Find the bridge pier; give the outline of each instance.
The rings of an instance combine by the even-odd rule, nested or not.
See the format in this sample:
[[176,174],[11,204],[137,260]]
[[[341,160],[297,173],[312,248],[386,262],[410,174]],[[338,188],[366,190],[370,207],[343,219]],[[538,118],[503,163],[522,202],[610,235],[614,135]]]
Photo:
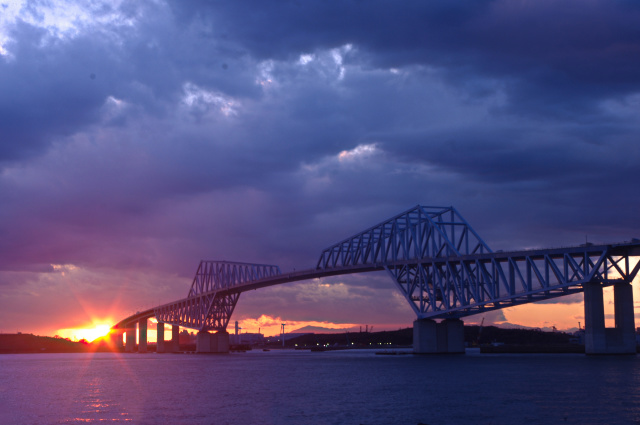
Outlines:
[[226,331],[222,331],[212,334],[206,331],[199,331],[197,335],[196,348],[196,353],[229,353],[229,335]]
[[125,351],[128,352],[132,352],[135,350],[136,338],[136,323],[134,322],[130,322],[132,323],[128,323],[126,329],[125,327],[126,336],[126,340]]
[[111,330],[109,334],[110,341],[110,345],[114,348],[120,351],[123,347],[123,337],[124,331],[120,330]]
[[446,319],[438,323],[430,319],[419,319],[413,322],[413,352],[417,354],[456,353],[465,353],[464,340],[464,325],[461,319]]
[[175,352],[173,353],[179,352],[180,349],[179,344],[179,333],[180,329],[178,325],[170,325],[172,326],[172,330],[171,349],[170,347],[171,352]]
[[157,326],[156,351],[158,353],[164,353],[165,351],[164,329],[164,323],[158,322],[156,328]]
[[597,282],[584,283],[585,336],[585,354],[636,354],[635,327],[632,287],[628,282],[614,283],[614,290],[615,328],[605,328],[604,304],[603,299],[603,286]]
[[147,353],[147,319],[143,318],[138,321],[138,331],[139,329],[138,336],[139,341],[138,344],[138,353]]

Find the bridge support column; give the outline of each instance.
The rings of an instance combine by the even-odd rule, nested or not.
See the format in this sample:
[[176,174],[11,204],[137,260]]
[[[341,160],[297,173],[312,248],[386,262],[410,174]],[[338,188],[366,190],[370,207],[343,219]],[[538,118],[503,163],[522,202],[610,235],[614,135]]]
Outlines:
[[206,331],[198,331],[196,339],[196,353],[208,353],[212,352],[211,349],[211,334]]
[[128,326],[125,328],[126,336],[126,342],[125,351],[128,352],[132,352],[135,350],[136,338],[136,324],[137,323],[133,322],[126,325]]
[[220,331],[213,335],[217,338],[218,353],[229,353],[229,345],[230,345],[228,332],[224,331]]
[[584,283],[584,299],[585,321],[585,353],[590,354],[602,353],[606,352],[605,319],[604,314],[603,293],[603,289],[600,283],[594,282]]
[[229,334],[224,331],[211,334],[206,331],[199,331],[197,335],[196,348],[196,353],[229,353]]
[[118,350],[122,350],[123,346],[123,336],[124,332],[120,330],[113,330],[109,332],[110,344],[113,348],[114,349]]
[[139,320],[138,323],[139,334],[138,336],[139,340],[138,347],[138,353],[147,353],[147,319],[145,318]]
[[413,322],[413,350],[415,354],[461,353],[465,353],[464,340],[464,325],[462,321],[458,319],[446,319],[439,323],[429,319],[420,319]]
[[597,282],[584,283],[585,334],[585,354],[636,354],[635,333],[635,326],[632,287],[630,283],[622,282],[614,284],[615,328],[605,328],[603,293],[603,286]]
[[158,353],[164,353],[165,351],[164,329],[164,323],[158,322],[157,324],[156,351]]
[[636,350],[635,323],[632,284],[625,282],[622,282],[614,284],[615,327],[619,334],[624,353],[635,354]]
[[171,348],[171,352],[175,352],[173,353],[179,352],[180,349],[179,344],[179,333],[180,329],[178,325],[172,325],[172,331]]

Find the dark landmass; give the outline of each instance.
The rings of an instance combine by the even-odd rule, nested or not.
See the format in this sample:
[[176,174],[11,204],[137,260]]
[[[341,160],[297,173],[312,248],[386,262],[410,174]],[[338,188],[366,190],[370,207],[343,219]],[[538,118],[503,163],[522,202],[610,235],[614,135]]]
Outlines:
[[[19,334],[0,334],[0,354],[17,354],[40,353],[75,353],[98,352],[124,352],[123,348],[118,349],[111,344],[108,338],[99,338],[90,343],[84,340],[74,341],[65,338],[55,337],[38,336],[31,334],[17,333]],[[195,351],[195,344],[180,344],[180,351]],[[155,342],[147,345],[147,352],[155,352],[156,348]]]
[[99,338],[92,342],[88,342],[85,340],[75,341],[65,338],[55,337],[39,336],[31,334],[17,333],[19,334],[0,334],[0,354],[44,353],[73,353],[96,352],[104,352],[121,351],[112,346],[107,338]]
[[[383,346],[387,347],[394,346],[392,347],[412,346],[413,332],[412,328],[408,328],[395,331],[367,332],[343,333],[319,334],[307,334],[285,340],[285,347],[290,348],[313,348],[321,346],[326,346],[352,348],[378,348]],[[281,348],[282,343],[275,342],[267,345]]]
[[[413,342],[413,332],[412,327],[395,331],[334,333],[328,334],[308,334],[285,340],[285,348],[314,348],[318,347],[335,348],[386,348],[411,347]],[[464,326],[465,345],[469,347],[494,344],[503,344],[509,347],[513,345],[532,347],[575,345],[579,344],[571,344],[572,335],[562,332],[547,332],[531,329],[506,329],[493,326]],[[281,342],[274,342],[267,345],[274,347],[282,346]]]
[[86,341],[80,342],[76,342],[61,338],[36,336],[31,334],[0,334],[0,353],[6,354],[17,353],[39,353],[43,352],[50,353],[64,353],[89,352],[89,345]]
[[[490,326],[464,326],[466,347],[481,347],[482,352],[584,352],[584,346],[572,343],[572,335],[562,332],[547,332],[529,329],[507,329]],[[413,332],[412,327],[395,331],[334,333],[328,334],[306,334],[285,340],[285,348],[312,349],[317,350],[359,348],[382,348],[380,349],[411,347],[413,342]],[[121,351],[110,345],[107,339],[99,339],[91,343],[84,341],[76,342],[61,338],[36,336],[31,334],[0,334],[0,354],[15,353],[64,353]],[[282,342],[270,342],[259,347],[282,348]],[[181,344],[181,351],[195,351],[195,345]],[[251,349],[251,346],[231,346],[232,351],[242,351]],[[155,352],[155,344],[148,344],[147,352]]]
[[497,343],[523,345],[542,345],[569,344],[574,335],[559,331],[553,332],[548,332],[537,329],[521,329],[517,328],[509,329],[501,328],[493,326],[465,326],[465,342],[470,346],[490,344]]

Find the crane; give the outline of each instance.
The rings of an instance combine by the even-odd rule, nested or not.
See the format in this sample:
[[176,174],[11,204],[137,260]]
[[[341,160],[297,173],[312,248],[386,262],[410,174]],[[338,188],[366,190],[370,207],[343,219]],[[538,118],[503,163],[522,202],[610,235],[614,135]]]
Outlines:
[[482,331],[485,318],[486,317],[483,317],[481,323],[479,327],[477,339],[477,344],[479,347],[480,343],[480,340]]

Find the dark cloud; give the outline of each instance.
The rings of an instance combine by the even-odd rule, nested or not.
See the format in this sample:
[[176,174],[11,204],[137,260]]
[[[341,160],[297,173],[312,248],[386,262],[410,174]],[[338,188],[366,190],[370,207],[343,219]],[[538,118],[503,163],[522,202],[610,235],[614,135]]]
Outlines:
[[442,68],[455,84],[467,84],[481,76],[501,79],[508,88],[512,106],[518,110],[535,110],[546,115],[579,116],[597,100],[638,90],[640,62],[636,54],[640,41],[638,29],[640,10],[630,2],[591,1],[587,6],[582,1],[557,2],[549,1],[518,3],[503,0],[470,2],[460,1],[441,3],[400,3],[382,0],[370,2],[351,1],[334,4],[318,1],[300,3],[283,1],[265,7],[262,3],[249,1],[236,3],[182,2],[172,5],[177,15],[187,22],[209,20],[217,37],[234,40],[254,57],[290,59],[300,54],[351,44],[358,46],[372,65],[385,68],[420,64]]
[[[121,22],[126,16],[122,16],[115,22],[100,26],[95,23],[79,29],[77,34],[59,37],[47,29],[19,19],[10,28],[7,49],[10,54],[0,58],[0,89],[3,95],[0,101],[0,137],[3,141],[0,151],[0,160],[4,162],[29,158],[47,150],[55,139],[71,135],[87,126],[101,122],[105,102],[111,97],[131,105],[129,112],[144,111],[160,116],[166,113],[168,105],[172,105],[182,97],[185,83],[205,84],[216,87],[218,91],[241,96],[255,96],[259,94],[245,59],[239,55],[224,56],[219,45],[197,37],[190,28],[176,28],[171,17],[155,10],[153,15],[143,4],[128,14],[145,16],[133,28]],[[235,69],[232,79],[224,69],[214,65],[223,60]],[[34,9],[39,4],[31,2]]]
[[[29,2],[30,11],[4,28],[8,38],[0,50],[0,248],[0,286],[15,289],[24,283],[21,273],[32,276],[28,288],[65,281],[58,266],[69,265],[123,294],[117,309],[139,309],[134,299],[181,297],[201,258],[278,264],[285,270],[313,267],[322,249],[417,204],[454,205],[494,250],[575,244],[635,237],[639,194],[638,59],[640,9],[632,2],[560,2],[458,1],[442,3],[402,3],[381,1],[365,2],[215,2],[127,3],[97,6],[72,32],[44,26],[47,3]],[[344,323],[358,323],[357,314],[370,307],[369,320],[406,320],[400,303],[381,314],[394,288],[387,278],[346,276],[322,286],[274,288],[257,297],[243,297],[245,316],[290,314],[300,320],[327,318]],[[162,281],[162,290],[154,291],[152,281]],[[315,297],[323,309],[313,310]]]

